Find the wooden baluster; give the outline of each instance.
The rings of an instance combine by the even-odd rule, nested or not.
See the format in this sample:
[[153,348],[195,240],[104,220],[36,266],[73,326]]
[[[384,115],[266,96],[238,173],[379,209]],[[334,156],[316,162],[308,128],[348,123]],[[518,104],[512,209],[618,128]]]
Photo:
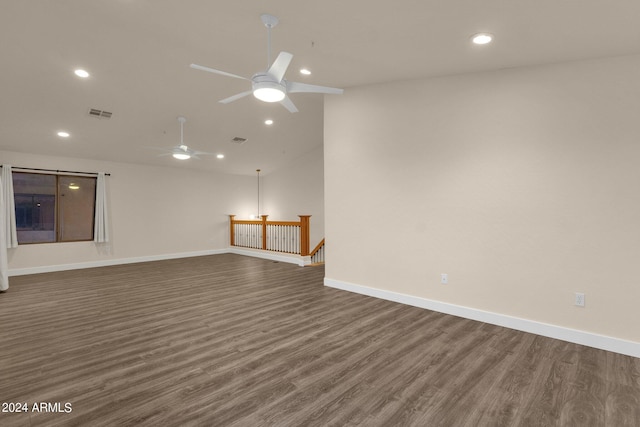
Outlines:
[[309,219],[311,215],[298,215],[300,219],[300,256],[309,256]]

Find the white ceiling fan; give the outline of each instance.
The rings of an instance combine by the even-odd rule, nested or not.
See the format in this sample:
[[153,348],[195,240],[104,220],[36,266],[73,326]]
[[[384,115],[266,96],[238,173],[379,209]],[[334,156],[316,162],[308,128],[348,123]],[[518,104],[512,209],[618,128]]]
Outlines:
[[184,143],[183,134],[183,129],[186,118],[180,115],[177,119],[180,124],[180,144],[174,147],[166,149],[156,148],[155,149],[166,151],[166,153],[160,155],[172,155],[175,159],[182,160],[186,160],[192,158],[198,158],[197,155],[209,155],[213,153],[202,152],[194,150],[190,148]]
[[268,30],[267,70],[254,74],[250,79],[230,73],[191,63],[190,67],[196,69],[239,79],[252,81],[252,89],[221,100],[220,103],[226,104],[252,94],[257,98],[265,102],[279,102],[292,113],[299,111],[287,95],[291,93],[310,93],[343,94],[343,89],[287,81],[284,76],[293,57],[290,53],[282,51],[271,65],[271,29],[277,25],[279,21],[276,17],[268,14],[262,14],[261,19]]

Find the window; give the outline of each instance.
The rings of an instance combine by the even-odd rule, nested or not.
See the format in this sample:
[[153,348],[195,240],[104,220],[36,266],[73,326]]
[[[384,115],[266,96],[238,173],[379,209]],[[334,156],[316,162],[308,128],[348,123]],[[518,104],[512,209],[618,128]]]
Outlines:
[[14,190],[18,244],[33,243],[81,241],[93,240],[95,201],[96,177],[91,177],[12,172]]

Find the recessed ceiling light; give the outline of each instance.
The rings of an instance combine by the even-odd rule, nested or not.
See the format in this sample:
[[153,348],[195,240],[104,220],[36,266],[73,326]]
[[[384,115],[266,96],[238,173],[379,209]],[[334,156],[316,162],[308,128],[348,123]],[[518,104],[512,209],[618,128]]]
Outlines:
[[217,157],[219,159],[223,159],[225,157],[224,154],[217,154],[216,158]]
[[310,70],[306,68],[302,68],[301,70],[300,68],[300,73],[304,75],[310,75],[311,73],[311,71]]
[[474,44],[482,45],[490,43],[493,39],[493,35],[489,33],[477,33],[472,36],[471,39]]
[[75,75],[82,78],[87,78],[89,77],[89,73],[86,70],[82,69],[76,69],[74,72]]
[[267,125],[271,125],[275,122],[271,119],[266,119],[264,123]]
[[68,132],[64,131],[61,131],[57,132],[58,137],[67,138],[71,135]]

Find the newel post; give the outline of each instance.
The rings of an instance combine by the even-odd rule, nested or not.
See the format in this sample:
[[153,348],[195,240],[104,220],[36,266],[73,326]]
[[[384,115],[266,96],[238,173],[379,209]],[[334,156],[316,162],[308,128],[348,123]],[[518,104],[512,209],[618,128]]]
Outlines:
[[308,256],[310,252],[309,251],[309,227],[310,215],[298,215],[300,219],[300,256]]
[[230,221],[230,246],[235,246],[234,220],[235,215],[229,215]]
[[265,250],[267,249],[267,219],[268,215],[261,215],[262,221],[262,249]]

